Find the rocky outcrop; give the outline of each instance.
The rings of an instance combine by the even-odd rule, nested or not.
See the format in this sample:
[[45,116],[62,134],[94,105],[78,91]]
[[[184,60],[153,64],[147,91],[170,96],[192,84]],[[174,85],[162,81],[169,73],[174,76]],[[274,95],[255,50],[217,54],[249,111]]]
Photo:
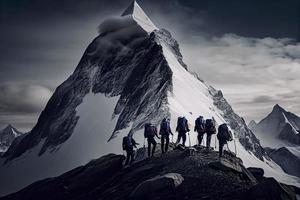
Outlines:
[[246,169],[257,179],[255,180],[261,181],[264,177],[264,170],[261,168],[250,167]]
[[[2,200],[29,200],[42,199],[46,200],[51,199],[62,200],[97,199],[106,200],[144,199],[217,199],[257,199],[253,195],[258,194],[261,199],[270,200],[276,199],[280,200],[284,199],[293,200],[294,193],[289,186],[283,186],[273,179],[264,179],[258,183],[253,177],[249,178],[250,172],[242,165],[242,161],[228,152],[223,159],[227,164],[227,168],[216,168],[209,163],[218,163],[218,153],[213,151],[208,152],[203,148],[195,146],[192,154],[186,155],[186,150],[175,149],[161,155],[159,147],[155,157],[147,158],[137,161],[128,167],[121,167],[125,156],[110,154],[98,159],[55,178],[49,178],[35,183],[16,193],[0,198]],[[236,170],[236,167],[228,168],[229,164],[239,166],[243,170]]]
[[181,185],[184,180],[184,179],[180,174],[176,173],[170,173],[163,175],[152,178],[141,183],[136,187],[130,195],[130,198],[135,198],[152,195],[158,192],[171,192],[175,190],[179,185]]

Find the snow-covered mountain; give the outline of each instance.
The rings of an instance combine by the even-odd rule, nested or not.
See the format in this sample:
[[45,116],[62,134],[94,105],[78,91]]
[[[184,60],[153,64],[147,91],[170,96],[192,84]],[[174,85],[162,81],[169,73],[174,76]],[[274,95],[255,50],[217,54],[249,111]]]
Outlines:
[[299,132],[300,128],[300,118],[294,114],[285,110],[277,104],[273,108],[272,112],[263,119],[256,125],[251,128],[255,133],[260,140],[263,146],[267,147],[276,148],[284,147],[285,146],[300,145],[300,136]]
[[299,132],[300,126],[300,118],[294,114],[285,110],[285,109],[276,104],[273,108],[272,112],[266,117],[258,123],[250,125],[249,126],[260,140],[261,144],[265,147],[268,154],[283,170],[289,174],[294,175],[300,177],[300,136]]
[[6,152],[9,147],[15,139],[15,138],[19,137],[22,133],[16,129],[16,128],[11,125],[7,125],[3,130],[0,130],[0,153],[2,153]]
[[[15,191],[39,179],[60,174],[109,152],[122,153],[121,144],[122,137],[130,132],[135,134],[136,140],[143,144],[142,126],[146,122],[151,122],[156,125],[165,117],[170,117],[173,130],[178,116],[185,116],[192,125],[198,115],[202,115],[206,118],[214,117],[218,124],[226,122],[230,124],[237,142],[228,144],[231,150],[236,149],[237,155],[243,159],[244,165],[261,167],[265,168],[265,176],[275,176],[281,182],[300,186],[299,180],[294,177],[286,175],[278,166],[271,161],[264,159],[264,152],[258,140],[247,126],[244,120],[236,114],[223,96],[222,92],[207,85],[189,71],[183,60],[177,41],[165,29],[158,29],[135,1],[134,1],[120,17],[113,17],[106,20],[99,26],[99,36],[94,39],[85,52],[73,74],[63,83],[56,90],[41,114],[36,125],[31,132],[12,144],[0,162],[0,195]],[[196,144],[196,134],[191,132],[191,143]],[[212,139],[212,146],[217,147],[215,135]]]

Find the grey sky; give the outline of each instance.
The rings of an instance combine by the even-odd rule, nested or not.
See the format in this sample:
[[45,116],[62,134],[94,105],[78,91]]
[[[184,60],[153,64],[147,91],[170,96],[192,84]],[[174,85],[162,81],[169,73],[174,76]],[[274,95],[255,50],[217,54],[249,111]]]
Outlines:
[[[141,0],[139,2],[155,24],[159,27],[169,29],[179,42],[185,61],[191,70],[197,72],[205,81],[221,90],[237,112],[248,120],[252,119],[259,120],[269,112],[272,106],[276,103],[299,115],[300,111],[299,81],[300,71],[300,54],[299,33],[299,0],[260,1],[256,0],[242,2],[237,0],[224,1],[220,0],[214,1],[187,1],[179,0],[153,1]],[[130,2],[130,0],[93,0],[89,1],[65,0],[31,0],[27,1],[3,0],[1,2],[0,63],[0,128],[8,123],[12,123],[22,130],[29,130],[34,124],[54,89],[72,73],[87,46],[97,34],[97,26],[107,17],[120,14]]]

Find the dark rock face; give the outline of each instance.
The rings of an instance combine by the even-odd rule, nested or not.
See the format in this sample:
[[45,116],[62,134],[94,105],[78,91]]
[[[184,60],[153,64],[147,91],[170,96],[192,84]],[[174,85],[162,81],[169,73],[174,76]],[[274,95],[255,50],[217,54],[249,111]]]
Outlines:
[[111,138],[115,137],[119,130],[128,127],[131,122],[133,123],[132,131],[134,132],[142,127],[145,122],[150,121],[154,124],[158,124],[165,117],[169,116],[169,110],[167,106],[167,95],[168,91],[172,91],[172,72],[167,63],[162,53],[162,48],[157,42],[156,34],[147,35],[138,25],[132,34],[125,38],[116,41],[114,40],[114,45],[107,45],[107,40],[112,39],[111,36],[101,35],[90,44],[75,71],[63,84],[58,87],[40,116],[37,124],[30,133],[15,146],[11,148],[15,150],[5,154],[8,160],[15,158],[37,145],[42,139],[46,139],[38,155],[42,155],[46,150],[52,150],[70,138],[79,119],[76,113],[76,109],[82,102],[84,97],[91,91],[94,93],[103,93],[108,97],[121,96],[111,117],[119,116]]
[[255,199],[258,200],[296,200],[296,196],[294,191],[292,187],[286,186],[279,183],[273,178],[264,178],[261,182],[248,190],[244,191],[239,191],[234,194],[232,199],[236,199],[251,200]]
[[295,131],[294,131],[292,126],[290,125],[292,124],[287,123],[282,129],[280,133],[279,134],[279,138],[285,140],[289,141],[290,143],[300,145],[300,135],[299,133],[295,133]]
[[222,115],[226,121],[230,124],[230,126],[234,131],[240,142],[244,147],[247,150],[253,152],[255,156],[262,160],[263,160],[263,155],[265,155],[264,149],[261,146],[259,141],[254,134],[247,126],[243,118],[239,117],[233,110],[229,103],[227,102],[222,93],[222,92],[217,90],[212,87],[210,87],[210,93],[213,97],[214,103],[216,107],[222,111],[223,111],[223,115]]
[[300,158],[299,158],[289,151],[287,148],[283,147],[282,148],[276,149],[276,150],[268,148],[266,149],[269,156],[287,173],[295,176],[300,177]]
[[133,191],[130,195],[130,198],[137,198],[150,195],[157,192],[172,192],[180,185],[181,185],[184,180],[184,179],[180,174],[174,173],[169,173],[164,175],[155,177],[151,179],[145,181],[139,184]]
[[260,168],[250,167],[246,169],[259,181],[261,181],[263,179],[264,173],[264,169]]

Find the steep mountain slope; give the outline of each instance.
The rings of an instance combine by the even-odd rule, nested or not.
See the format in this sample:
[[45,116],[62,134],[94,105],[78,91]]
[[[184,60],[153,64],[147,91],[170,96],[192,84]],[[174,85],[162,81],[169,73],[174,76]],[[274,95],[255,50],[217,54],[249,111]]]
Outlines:
[[287,173],[295,176],[300,177],[300,157],[292,153],[289,149],[285,147],[281,147],[281,148],[275,150],[268,148],[266,148],[266,150],[268,154],[277,164],[281,166],[283,170]]
[[[219,125],[228,121],[237,139],[235,147],[233,142],[229,144],[231,150],[236,149],[238,156],[242,158],[246,166],[259,166],[264,168],[267,176],[274,176],[283,182],[296,185],[300,183],[298,179],[287,175],[271,161],[264,159],[264,153],[258,141],[246,125],[243,119],[236,115],[220,91],[208,86],[188,71],[182,59],[178,44],[167,30],[160,29],[159,31],[135,1],[125,11],[121,17],[114,17],[106,20],[99,26],[99,35],[88,47],[74,72],[63,84],[58,87],[42,112],[36,125],[33,130],[12,145],[0,161],[0,195],[15,191],[37,180],[47,177],[54,176],[86,163],[93,159],[110,152],[117,153],[122,152],[121,145],[122,136],[129,133],[134,133],[137,141],[142,145],[143,141],[142,127],[145,122],[151,122],[156,125],[165,117],[170,117],[173,130],[178,116],[185,116],[191,124],[200,114],[207,118],[214,117]],[[196,144],[196,134],[191,134],[191,143]],[[213,135],[212,146],[217,147],[216,139]]]
[[11,125],[8,125],[7,127],[2,130],[0,130],[0,153],[6,152],[7,151],[9,147],[15,139],[15,138],[19,137],[22,133],[16,129],[16,128]]

